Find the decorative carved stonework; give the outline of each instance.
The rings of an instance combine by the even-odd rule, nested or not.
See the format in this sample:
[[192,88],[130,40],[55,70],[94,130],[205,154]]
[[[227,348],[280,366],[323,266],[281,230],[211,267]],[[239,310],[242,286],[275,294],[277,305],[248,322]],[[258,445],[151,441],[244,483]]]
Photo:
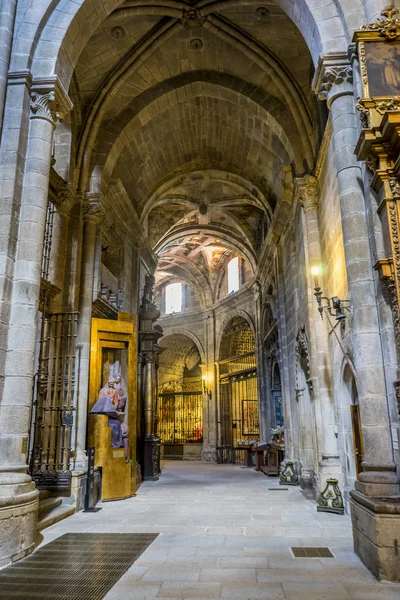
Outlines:
[[393,5],[390,5],[381,12],[381,14],[385,19],[379,18],[373,23],[362,26],[362,30],[366,31],[379,32],[383,36],[389,40],[395,40],[400,38],[400,20],[396,17],[400,12],[399,10],[393,7]]
[[334,85],[340,85],[343,83],[353,83],[353,71],[350,65],[342,65],[340,66],[334,66],[326,68],[322,79],[321,88],[321,92],[329,92]]
[[299,194],[298,196],[300,204],[305,212],[309,209],[318,207],[319,194],[318,185],[318,180],[314,175],[308,175],[302,179],[298,181],[299,190]]
[[201,16],[200,12],[196,9],[191,9],[189,10],[184,10],[181,20],[184,26],[189,30],[194,29],[198,29],[203,26],[206,19],[205,17]]
[[[309,389],[311,395],[313,391],[313,384],[312,380],[311,371],[310,356],[308,348],[308,340],[307,335],[305,331],[305,327],[301,327],[298,331],[296,339],[296,344],[295,348],[296,356],[296,392],[301,391],[299,385],[299,380],[298,373],[302,359],[304,364],[304,371],[307,385]],[[299,399],[300,395],[299,393],[296,398]]]
[[344,514],[344,507],[343,498],[341,492],[339,488],[337,479],[331,478],[332,479],[327,479],[327,483],[325,488],[320,494],[317,501],[317,512],[329,512],[339,514]]
[[364,105],[361,98],[360,97],[357,99],[356,108],[359,112],[360,110],[360,120],[363,128],[366,129],[370,128],[370,113],[369,111]]
[[369,170],[373,173],[375,173],[378,167],[378,158],[375,154],[375,153],[371,151],[365,161],[365,164],[368,170]]
[[92,220],[99,221],[102,215],[102,210],[99,197],[97,195],[96,198],[87,198],[84,203],[83,208],[83,212],[84,220]]
[[42,94],[38,92],[34,91],[31,94],[31,99],[30,106],[32,114],[30,118],[39,118],[44,119],[50,121],[54,125],[60,118],[59,114],[55,108],[55,90],[50,91]]
[[393,177],[389,179],[389,183],[392,195],[394,200],[399,200],[400,198],[400,183],[399,179]]

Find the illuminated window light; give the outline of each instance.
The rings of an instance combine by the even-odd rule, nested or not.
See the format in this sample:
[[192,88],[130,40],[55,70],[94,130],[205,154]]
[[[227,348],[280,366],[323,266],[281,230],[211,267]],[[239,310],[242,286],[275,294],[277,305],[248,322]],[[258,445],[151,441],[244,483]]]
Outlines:
[[182,283],[174,283],[166,286],[166,314],[178,313],[182,311]]
[[234,293],[239,290],[239,257],[234,257],[228,264],[228,294]]

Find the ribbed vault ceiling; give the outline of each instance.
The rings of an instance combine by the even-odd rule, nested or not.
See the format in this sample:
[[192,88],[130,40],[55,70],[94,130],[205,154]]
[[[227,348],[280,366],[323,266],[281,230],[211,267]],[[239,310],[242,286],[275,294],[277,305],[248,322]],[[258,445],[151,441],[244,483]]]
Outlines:
[[202,15],[189,13],[192,2],[129,0],[111,14],[91,37],[78,60],[70,90],[76,109],[73,146],[76,150],[75,184],[80,188],[101,189],[106,198],[108,186],[119,181],[143,226],[149,244],[159,257],[159,283],[178,278],[192,285],[205,306],[217,299],[221,269],[233,254],[240,254],[253,272],[282,190],[282,167],[292,164],[298,174],[313,167],[315,148],[314,105],[310,93],[312,60],[302,36],[288,16],[272,1],[200,2]]

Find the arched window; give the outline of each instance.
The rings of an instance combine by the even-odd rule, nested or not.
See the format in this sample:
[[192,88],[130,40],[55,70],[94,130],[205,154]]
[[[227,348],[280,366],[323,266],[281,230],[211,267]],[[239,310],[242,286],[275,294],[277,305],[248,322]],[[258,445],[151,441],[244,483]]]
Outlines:
[[239,290],[240,285],[239,278],[239,257],[236,257],[229,261],[228,266],[228,294],[234,293]]
[[182,311],[182,283],[175,283],[166,286],[166,307],[165,311],[167,315],[168,314],[177,313]]

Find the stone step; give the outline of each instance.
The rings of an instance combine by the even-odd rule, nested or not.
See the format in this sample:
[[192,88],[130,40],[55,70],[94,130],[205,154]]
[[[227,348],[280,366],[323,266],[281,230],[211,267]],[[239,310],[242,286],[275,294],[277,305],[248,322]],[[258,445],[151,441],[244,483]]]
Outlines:
[[56,508],[62,504],[62,498],[54,497],[49,497],[43,500],[41,498],[39,501],[39,517],[43,517],[45,514],[49,513],[52,509]]
[[39,499],[40,503],[41,501],[46,499],[50,497],[50,491],[46,490],[39,490]]
[[58,522],[75,513],[75,505],[61,505],[52,510],[44,516],[38,520],[37,525],[37,531],[41,531],[46,528]]

